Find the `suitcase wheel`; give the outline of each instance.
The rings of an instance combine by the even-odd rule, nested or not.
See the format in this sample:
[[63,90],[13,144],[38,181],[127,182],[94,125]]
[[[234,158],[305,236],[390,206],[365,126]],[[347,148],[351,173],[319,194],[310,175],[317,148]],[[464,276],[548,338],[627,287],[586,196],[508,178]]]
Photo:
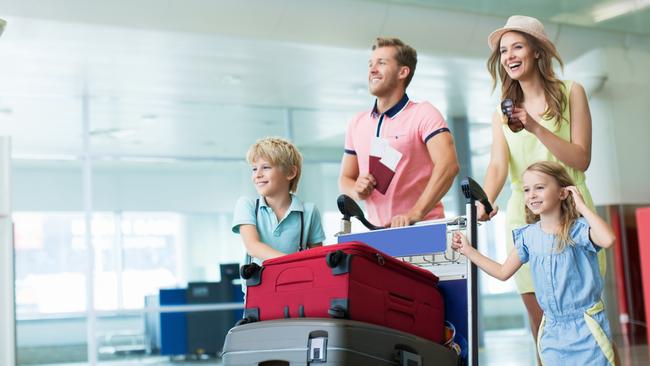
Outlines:
[[338,319],[343,319],[347,317],[346,310],[342,307],[338,306],[334,306],[336,307],[333,307],[328,310],[328,314],[333,318]]
[[252,316],[247,316],[239,320],[235,323],[235,326],[238,326],[246,324],[251,323],[258,321],[259,320]]
[[336,268],[344,257],[345,257],[345,253],[340,250],[336,250],[338,251],[331,252],[326,255],[326,262],[329,268]]
[[251,264],[242,265],[240,269],[240,275],[243,279],[247,280],[254,276],[260,269],[261,267],[256,263],[249,263]]

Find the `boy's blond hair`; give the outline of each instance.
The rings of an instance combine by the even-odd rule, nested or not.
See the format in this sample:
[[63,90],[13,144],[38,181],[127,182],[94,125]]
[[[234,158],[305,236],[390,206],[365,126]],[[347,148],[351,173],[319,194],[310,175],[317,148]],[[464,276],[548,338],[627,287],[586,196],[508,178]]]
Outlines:
[[293,193],[297,191],[299,181],[301,176],[302,164],[302,156],[294,144],[285,139],[277,137],[267,137],[259,140],[249,148],[246,158],[249,164],[253,164],[254,161],[260,158],[268,161],[271,165],[280,167],[287,175],[295,168],[295,176],[290,182],[289,191]]

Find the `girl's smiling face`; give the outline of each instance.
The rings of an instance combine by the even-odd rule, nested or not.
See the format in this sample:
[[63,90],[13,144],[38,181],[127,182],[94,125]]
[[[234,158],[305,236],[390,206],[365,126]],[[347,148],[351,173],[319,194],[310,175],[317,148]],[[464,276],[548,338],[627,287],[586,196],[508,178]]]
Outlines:
[[544,173],[533,171],[526,171],[523,176],[523,189],[526,205],[535,215],[542,215],[557,212],[559,215],[561,201],[566,198],[567,195],[564,188],[560,187],[555,178]]

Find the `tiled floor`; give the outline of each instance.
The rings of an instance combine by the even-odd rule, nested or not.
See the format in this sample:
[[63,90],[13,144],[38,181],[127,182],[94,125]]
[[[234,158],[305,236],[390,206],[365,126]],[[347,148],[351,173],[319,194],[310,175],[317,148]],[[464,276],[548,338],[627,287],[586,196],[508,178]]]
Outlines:
[[[485,343],[479,352],[479,365],[484,366],[535,366],[535,356],[532,338],[525,330],[509,330],[507,331],[491,331],[485,333]],[[100,366],[209,366],[217,366],[222,364],[217,360],[188,361],[182,360],[171,361],[165,357],[146,357],[119,361],[101,362]],[[623,366],[645,366],[650,365],[649,349],[647,345],[639,345],[631,347],[618,346]],[[83,364],[57,364],[48,366],[80,366]]]

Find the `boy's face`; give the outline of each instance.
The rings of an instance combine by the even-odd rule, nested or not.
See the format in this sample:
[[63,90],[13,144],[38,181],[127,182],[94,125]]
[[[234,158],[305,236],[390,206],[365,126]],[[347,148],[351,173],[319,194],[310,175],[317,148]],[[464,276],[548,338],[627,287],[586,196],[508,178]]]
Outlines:
[[289,188],[291,180],[295,177],[295,172],[285,172],[281,167],[273,165],[263,158],[260,157],[253,161],[252,168],[252,181],[258,193],[259,194],[265,197],[270,197],[289,194]]

